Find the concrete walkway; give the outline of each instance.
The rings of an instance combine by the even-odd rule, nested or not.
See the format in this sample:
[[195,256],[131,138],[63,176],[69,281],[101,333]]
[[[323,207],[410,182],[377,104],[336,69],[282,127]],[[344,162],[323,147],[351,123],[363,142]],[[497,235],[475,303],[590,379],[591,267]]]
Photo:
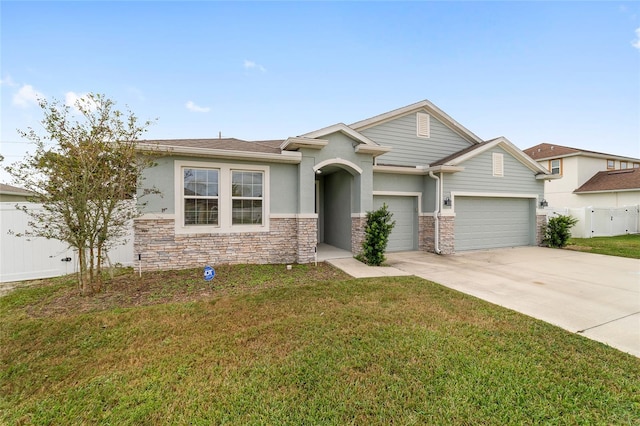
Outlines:
[[523,247],[470,252],[444,256],[421,252],[391,253],[387,255],[387,267],[371,268],[351,258],[326,260],[355,277],[391,276],[412,274],[550,323],[640,357],[640,260],[536,247]]

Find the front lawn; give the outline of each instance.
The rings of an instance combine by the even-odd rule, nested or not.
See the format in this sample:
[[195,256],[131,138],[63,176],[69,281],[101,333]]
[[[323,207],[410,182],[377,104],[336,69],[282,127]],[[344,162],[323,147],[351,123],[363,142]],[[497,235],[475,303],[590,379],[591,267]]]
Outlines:
[[575,334],[415,277],[352,279],[324,263],[316,267],[296,264],[291,272],[282,265],[219,267],[212,286],[202,280],[202,270],[146,274],[141,281],[132,272],[119,276],[104,294],[89,299],[76,296],[70,278],[55,279],[41,286],[19,290],[0,298],[0,424],[322,424],[488,424],[637,424],[640,417],[640,359]]
[[599,254],[632,258],[640,259],[640,234],[628,234],[619,236],[609,237],[575,238],[570,239],[566,248],[571,250],[582,251]]

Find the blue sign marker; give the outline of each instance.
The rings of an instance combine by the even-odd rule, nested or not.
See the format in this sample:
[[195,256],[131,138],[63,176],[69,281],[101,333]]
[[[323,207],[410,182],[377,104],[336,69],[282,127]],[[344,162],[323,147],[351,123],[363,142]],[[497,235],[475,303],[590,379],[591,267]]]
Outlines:
[[204,269],[204,278],[206,281],[210,281],[214,278],[215,274],[215,269],[210,266],[206,266]]

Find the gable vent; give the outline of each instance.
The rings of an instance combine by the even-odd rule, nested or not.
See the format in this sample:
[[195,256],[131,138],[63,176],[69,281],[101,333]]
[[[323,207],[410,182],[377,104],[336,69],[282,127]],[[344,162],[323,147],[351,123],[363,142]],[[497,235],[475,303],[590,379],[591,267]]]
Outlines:
[[503,154],[501,153],[493,153],[492,155],[493,169],[493,176],[499,177],[503,177],[504,175],[504,167]]
[[430,115],[426,113],[419,112],[417,115],[417,137],[430,138]]

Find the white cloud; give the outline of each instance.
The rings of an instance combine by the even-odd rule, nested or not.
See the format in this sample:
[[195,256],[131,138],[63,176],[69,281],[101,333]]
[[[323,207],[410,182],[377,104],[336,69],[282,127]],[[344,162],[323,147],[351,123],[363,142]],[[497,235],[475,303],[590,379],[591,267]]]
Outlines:
[[90,111],[93,111],[97,109],[97,105],[95,101],[87,97],[87,94],[78,94],[72,91],[65,93],[65,105],[72,107],[77,113],[81,113],[78,107],[78,104],[86,108]]
[[640,49],[640,27],[635,30],[636,36],[636,40],[632,42],[632,46],[636,48],[636,49]]
[[32,87],[34,86],[24,84],[13,97],[13,104],[23,108],[28,108],[31,104],[38,105],[38,100],[45,96]]
[[211,108],[207,107],[203,107],[199,106],[192,101],[188,101],[185,105],[188,110],[195,112],[209,112]]
[[10,75],[7,74],[4,78],[0,78],[0,85],[3,86],[14,87],[18,86],[18,84],[14,82]]
[[266,69],[261,65],[249,60],[244,60],[244,68],[247,70],[256,69],[261,71],[262,72],[266,72]]

